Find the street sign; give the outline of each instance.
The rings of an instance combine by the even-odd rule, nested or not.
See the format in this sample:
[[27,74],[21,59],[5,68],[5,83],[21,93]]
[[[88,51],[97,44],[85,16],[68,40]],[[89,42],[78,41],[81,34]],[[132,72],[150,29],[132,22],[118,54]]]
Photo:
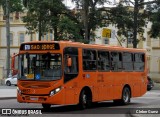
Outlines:
[[105,28],[103,28],[102,34],[102,38],[103,37],[111,38],[111,29]]

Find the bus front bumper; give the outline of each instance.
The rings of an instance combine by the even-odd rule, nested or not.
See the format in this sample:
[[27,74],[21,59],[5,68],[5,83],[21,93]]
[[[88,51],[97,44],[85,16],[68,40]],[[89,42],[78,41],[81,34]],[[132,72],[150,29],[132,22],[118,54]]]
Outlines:
[[46,104],[44,103],[49,104],[56,104],[54,105],[60,104],[64,104],[64,102],[63,98],[64,100],[63,93],[60,93],[60,92],[56,94],[51,96],[47,95],[49,96],[39,96],[41,95],[37,96],[29,95],[25,95],[17,93],[17,101],[21,103],[43,103]]

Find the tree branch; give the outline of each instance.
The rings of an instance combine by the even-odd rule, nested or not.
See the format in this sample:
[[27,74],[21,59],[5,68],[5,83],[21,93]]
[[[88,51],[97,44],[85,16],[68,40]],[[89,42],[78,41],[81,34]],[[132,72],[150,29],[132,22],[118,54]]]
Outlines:
[[132,0],[127,0],[133,5],[135,5],[134,2],[130,1]]

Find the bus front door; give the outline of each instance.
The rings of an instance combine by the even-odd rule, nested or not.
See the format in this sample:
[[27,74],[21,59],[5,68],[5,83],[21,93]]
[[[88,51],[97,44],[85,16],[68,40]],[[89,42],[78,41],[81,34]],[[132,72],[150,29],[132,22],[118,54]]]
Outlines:
[[65,104],[74,104],[75,102],[75,93],[74,82],[68,82],[64,88],[65,88]]

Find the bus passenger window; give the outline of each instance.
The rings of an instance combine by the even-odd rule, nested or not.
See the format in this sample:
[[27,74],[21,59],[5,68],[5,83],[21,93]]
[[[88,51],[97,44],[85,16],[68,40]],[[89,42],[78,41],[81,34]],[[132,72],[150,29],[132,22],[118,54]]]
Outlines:
[[132,71],[133,69],[133,54],[128,52],[124,52],[123,55],[123,67],[124,71]]
[[64,49],[64,75],[65,73],[64,78],[64,82],[66,82],[72,79],[77,77],[78,73],[78,48],[72,47],[68,47]]
[[122,69],[122,53],[120,52],[111,52],[111,70],[114,71],[122,71],[123,67]]
[[103,71],[109,71],[110,69],[110,65],[109,52],[105,51],[98,51],[98,70]]
[[94,50],[83,49],[83,70],[96,70],[97,68],[96,55],[96,51]]
[[116,52],[111,52],[111,70],[114,71],[118,71],[118,58],[119,60],[118,53]]
[[135,53],[134,56],[134,70],[137,71],[144,71],[144,68],[145,56],[143,53]]

